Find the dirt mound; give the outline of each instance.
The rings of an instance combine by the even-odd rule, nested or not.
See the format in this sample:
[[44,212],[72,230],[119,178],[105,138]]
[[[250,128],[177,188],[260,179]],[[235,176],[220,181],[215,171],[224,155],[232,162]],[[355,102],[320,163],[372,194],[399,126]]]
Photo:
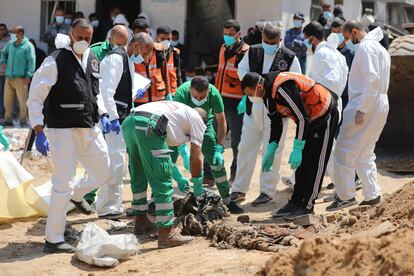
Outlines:
[[405,184],[402,188],[386,198],[385,198],[383,202],[371,209],[366,212],[357,222],[352,228],[353,231],[358,231],[370,228],[379,224],[385,221],[390,221],[395,225],[399,227],[409,227],[411,228],[414,224],[414,181],[409,183]]
[[355,238],[348,240],[344,240],[324,238],[320,238],[304,241],[299,249],[278,254],[271,258],[266,264],[265,268],[259,273],[262,275],[414,275],[414,267],[411,262],[414,258],[414,231],[406,229],[394,233],[384,237],[374,239],[362,238]]

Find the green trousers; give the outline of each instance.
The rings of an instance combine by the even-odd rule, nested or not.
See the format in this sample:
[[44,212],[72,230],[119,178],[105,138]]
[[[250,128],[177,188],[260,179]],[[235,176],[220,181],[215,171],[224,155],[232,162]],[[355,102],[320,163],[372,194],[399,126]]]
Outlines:
[[174,212],[172,196],[173,192],[172,181],[172,163],[170,155],[170,150],[165,140],[166,137],[160,137],[152,127],[155,127],[157,116],[150,119],[141,116],[131,115],[126,118],[122,125],[122,130],[124,137],[129,158],[129,166],[131,178],[131,188],[133,196],[132,207],[135,216],[145,215],[148,209],[147,194],[148,183],[150,184],[156,207],[156,223],[158,227],[165,228],[171,228],[174,222]]
[[[201,150],[208,164],[210,165],[214,179],[215,181],[220,195],[223,199],[228,197],[230,194],[230,190],[228,181],[225,167],[219,167],[212,165],[213,161],[214,154],[217,143],[217,136],[212,124],[209,123],[204,134],[203,142]],[[174,151],[171,156],[172,158],[172,162],[175,163],[178,157],[178,152],[176,147],[172,148]]]

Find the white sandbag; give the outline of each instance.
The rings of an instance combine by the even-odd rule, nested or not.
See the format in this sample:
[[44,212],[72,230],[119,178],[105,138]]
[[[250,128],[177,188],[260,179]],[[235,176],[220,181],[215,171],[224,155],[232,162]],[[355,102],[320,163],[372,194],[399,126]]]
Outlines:
[[76,248],[75,255],[81,261],[101,267],[112,267],[119,264],[119,260],[128,258],[130,256],[137,254],[139,250],[138,246],[139,244],[135,235],[131,234],[110,235],[104,230],[93,223],[88,223],[85,228],[82,234],[79,242]]

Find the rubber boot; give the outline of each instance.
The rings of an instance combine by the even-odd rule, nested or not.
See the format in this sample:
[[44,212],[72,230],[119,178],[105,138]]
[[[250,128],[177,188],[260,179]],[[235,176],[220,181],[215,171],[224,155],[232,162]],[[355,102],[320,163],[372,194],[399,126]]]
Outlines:
[[162,249],[165,248],[174,247],[186,244],[194,240],[194,237],[188,236],[183,236],[179,233],[177,229],[173,227],[169,228],[160,228],[159,231],[158,244],[158,248]]
[[150,221],[148,219],[146,215],[141,215],[143,216],[135,216],[134,230],[134,234],[136,235],[140,235],[148,233],[156,229],[156,226]]

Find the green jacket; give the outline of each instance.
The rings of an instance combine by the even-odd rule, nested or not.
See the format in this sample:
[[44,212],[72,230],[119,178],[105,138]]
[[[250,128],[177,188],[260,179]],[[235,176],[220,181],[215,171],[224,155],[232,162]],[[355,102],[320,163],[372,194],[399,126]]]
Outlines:
[[98,42],[90,46],[90,47],[92,51],[98,59],[100,61],[102,61],[104,58],[112,49],[111,45],[108,39],[103,42]]
[[32,45],[25,36],[21,43],[18,45],[15,44],[15,40],[9,42],[2,50],[0,64],[6,64],[6,69],[5,74],[7,78],[30,78],[33,76],[35,69],[35,65],[36,59],[34,46]]

